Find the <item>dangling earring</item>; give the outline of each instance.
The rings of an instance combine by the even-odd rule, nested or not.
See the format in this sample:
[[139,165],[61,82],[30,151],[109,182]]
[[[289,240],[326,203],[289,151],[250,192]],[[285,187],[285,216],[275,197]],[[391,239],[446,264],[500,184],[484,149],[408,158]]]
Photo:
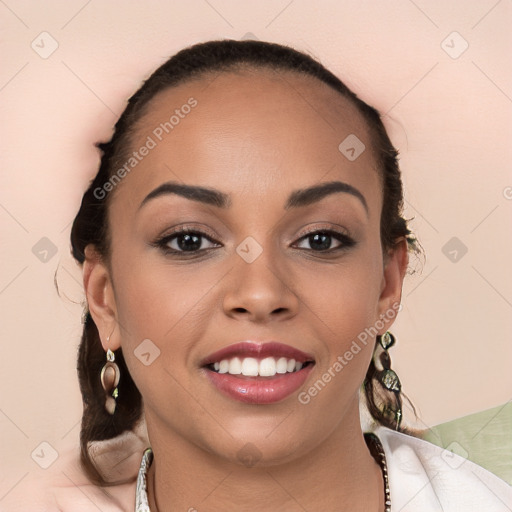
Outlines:
[[[377,371],[376,376],[377,381],[386,389],[394,394],[396,403],[395,409],[391,411],[395,418],[396,430],[399,430],[402,416],[401,383],[396,373],[391,368],[391,359],[387,350],[395,344],[395,337],[388,331],[382,335],[378,335],[373,357],[374,365]],[[387,413],[388,411],[383,411]]]
[[[118,366],[115,362],[115,354],[111,349],[107,349],[106,356],[107,362],[102,368],[100,377],[102,386],[106,393],[105,408],[110,415],[114,414],[116,407],[116,400],[118,396],[118,386],[120,378],[120,371]],[[109,343],[110,337],[109,335],[106,340]]]

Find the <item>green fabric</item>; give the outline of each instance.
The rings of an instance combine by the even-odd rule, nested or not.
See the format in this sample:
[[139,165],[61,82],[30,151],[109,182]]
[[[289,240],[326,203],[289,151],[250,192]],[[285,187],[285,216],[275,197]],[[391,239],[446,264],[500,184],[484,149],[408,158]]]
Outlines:
[[512,401],[501,406],[467,416],[438,425],[424,432],[423,438],[434,444],[463,456],[490,471],[512,485]]

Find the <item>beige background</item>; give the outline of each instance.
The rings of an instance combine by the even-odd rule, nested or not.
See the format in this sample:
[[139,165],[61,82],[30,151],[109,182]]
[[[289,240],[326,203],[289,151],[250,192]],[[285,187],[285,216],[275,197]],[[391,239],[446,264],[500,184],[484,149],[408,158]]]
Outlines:
[[[181,47],[214,38],[243,38],[248,32],[260,39],[290,44],[317,57],[364,99],[386,114],[385,122],[401,156],[407,200],[407,213],[428,257],[419,272],[407,278],[403,299],[404,307],[393,330],[399,342],[391,354],[406,391],[418,409],[422,425],[431,425],[505,403],[512,399],[512,342],[512,285],[511,272],[512,177],[511,173],[512,77],[510,72],[512,4],[509,0],[453,1],[293,1],[243,2],[220,0],[176,2],[78,1],[46,2],[6,0],[0,4],[2,66],[0,73],[0,99],[2,113],[0,219],[1,229],[0,308],[1,350],[0,365],[1,499],[30,472],[40,471],[30,456],[45,441],[58,453],[78,440],[81,404],[75,371],[75,355],[81,329],[82,274],[69,255],[69,229],[88,181],[95,175],[99,159],[93,143],[107,138],[127,99],[150,72]],[[63,298],[55,293],[53,280],[56,269]],[[46,256],[41,248],[55,246]],[[444,246],[456,236],[455,246]],[[59,47],[49,56],[53,44]]]

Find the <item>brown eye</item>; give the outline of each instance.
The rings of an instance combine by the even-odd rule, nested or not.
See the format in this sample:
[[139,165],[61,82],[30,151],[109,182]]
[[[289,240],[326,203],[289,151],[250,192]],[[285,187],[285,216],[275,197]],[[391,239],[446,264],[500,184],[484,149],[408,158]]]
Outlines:
[[202,237],[195,234],[190,234],[180,234],[175,237],[176,244],[180,250],[185,251],[191,251],[200,250],[202,243]]
[[220,245],[213,241],[206,234],[196,231],[180,231],[180,232],[168,235],[157,241],[157,245],[167,252],[172,253],[190,253],[203,251]]
[[351,238],[344,234],[333,231],[328,231],[324,230],[310,233],[299,240],[298,247],[312,251],[319,252],[327,252],[350,247],[356,244]]
[[329,234],[323,233],[318,233],[313,235],[308,236],[308,240],[311,248],[314,250],[327,250],[331,248],[331,244],[333,240]]

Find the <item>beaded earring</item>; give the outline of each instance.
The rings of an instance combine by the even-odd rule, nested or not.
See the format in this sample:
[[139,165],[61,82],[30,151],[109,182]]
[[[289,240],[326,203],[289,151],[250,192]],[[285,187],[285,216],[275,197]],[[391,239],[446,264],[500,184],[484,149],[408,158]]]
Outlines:
[[378,335],[373,357],[373,361],[376,371],[376,380],[387,390],[393,393],[395,397],[396,406],[394,410],[389,408],[383,412],[394,416],[396,426],[396,430],[399,430],[402,416],[401,383],[396,373],[391,368],[391,360],[388,351],[395,343],[395,337],[388,331],[382,335]]

